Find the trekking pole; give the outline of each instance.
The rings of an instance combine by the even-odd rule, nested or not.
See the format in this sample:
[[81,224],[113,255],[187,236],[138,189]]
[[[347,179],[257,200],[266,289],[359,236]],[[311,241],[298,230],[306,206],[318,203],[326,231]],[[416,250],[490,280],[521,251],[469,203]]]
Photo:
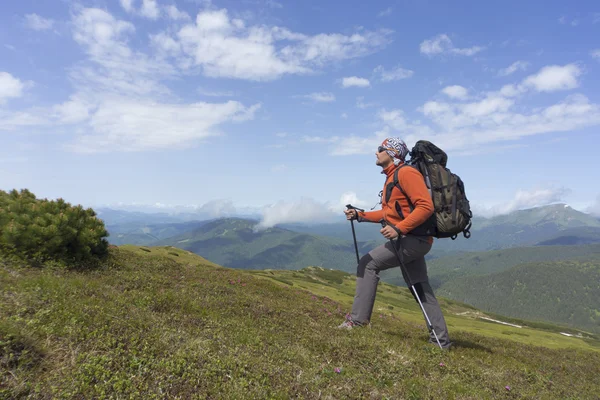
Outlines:
[[[432,331],[439,347],[443,350],[436,333],[425,310],[420,298],[410,278],[408,271],[405,267],[401,256],[392,239],[389,239],[392,246],[399,262],[400,263],[400,267],[407,279],[411,290],[414,296],[417,300],[420,306],[422,312],[426,320],[428,329],[431,333]],[[380,222],[383,228],[386,226],[386,222],[382,219]],[[399,246],[401,244],[399,235],[397,239]]]
[[[357,244],[356,236],[355,233],[355,229],[353,224],[353,220],[351,218],[350,222],[351,222],[353,237],[356,255],[357,261],[358,264],[360,262],[358,249]],[[347,204],[349,205],[346,205],[347,209],[353,209],[359,211],[363,211],[364,213],[364,210],[358,208],[351,205],[352,204]]]

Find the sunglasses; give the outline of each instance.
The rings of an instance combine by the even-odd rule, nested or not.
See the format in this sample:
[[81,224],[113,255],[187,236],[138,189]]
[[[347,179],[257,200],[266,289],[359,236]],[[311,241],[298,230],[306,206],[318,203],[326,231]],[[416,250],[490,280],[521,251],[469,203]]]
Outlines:
[[380,153],[384,151],[389,150],[395,153],[396,153],[396,150],[390,148],[386,148],[381,146],[378,147],[378,152]]

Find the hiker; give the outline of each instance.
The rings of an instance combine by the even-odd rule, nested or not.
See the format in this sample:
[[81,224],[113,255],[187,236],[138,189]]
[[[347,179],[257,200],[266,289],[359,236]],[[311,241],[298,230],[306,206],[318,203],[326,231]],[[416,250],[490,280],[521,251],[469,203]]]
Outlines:
[[[399,266],[398,256],[393,247],[400,253],[409,277],[402,271],[403,277],[407,284],[413,285],[437,335],[442,348],[448,349],[451,345],[444,317],[428,280],[427,268],[424,256],[430,251],[433,243],[433,236],[416,236],[410,232],[427,220],[434,212],[433,202],[423,177],[419,171],[409,166],[400,169],[397,176],[400,185],[415,207],[411,213],[407,199],[398,187],[393,188],[388,199],[386,191],[389,185],[393,185],[394,171],[402,166],[409,151],[404,141],[399,138],[390,137],[384,140],[376,153],[376,164],[382,168],[381,173],[387,175],[382,194],[380,210],[363,212],[352,208],[344,211],[348,220],[379,223],[383,219],[387,224],[381,229],[381,233],[388,241],[372,250],[360,259],[357,268],[356,292],[351,312],[339,328],[351,329],[369,324],[375,300],[380,271]],[[438,343],[431,331],[429,343]],[[399,211],[396,204],[400,206]]]

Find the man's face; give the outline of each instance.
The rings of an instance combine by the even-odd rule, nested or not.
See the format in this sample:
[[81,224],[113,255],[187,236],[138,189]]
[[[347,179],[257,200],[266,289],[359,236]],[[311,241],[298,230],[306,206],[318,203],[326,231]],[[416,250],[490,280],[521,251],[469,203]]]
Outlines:
[[387,149],[383,148],[385,147],[379,146],[376,152],[376,158],[377,156],[376,165],[386,168],[389,164],[393,162],[393,160],[390,156],[385,150]]

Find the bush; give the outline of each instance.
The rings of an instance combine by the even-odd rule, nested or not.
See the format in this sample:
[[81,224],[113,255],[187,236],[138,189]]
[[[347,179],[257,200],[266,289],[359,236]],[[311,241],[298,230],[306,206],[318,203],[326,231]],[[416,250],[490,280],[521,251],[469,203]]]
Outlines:
[[107,231],[102,220],[96,218],[96,214],[91,208],[85,209],[80,205],[73,206],[62,199],[51,201],[44,199],[37,199],[27,188],[20,191],[14,190],[8,193],[0,190],[0,249],[7,253],[23,257],[29,260],[40,262],[55,261],[68,265],[94,260],[107,254],[108,250]]

